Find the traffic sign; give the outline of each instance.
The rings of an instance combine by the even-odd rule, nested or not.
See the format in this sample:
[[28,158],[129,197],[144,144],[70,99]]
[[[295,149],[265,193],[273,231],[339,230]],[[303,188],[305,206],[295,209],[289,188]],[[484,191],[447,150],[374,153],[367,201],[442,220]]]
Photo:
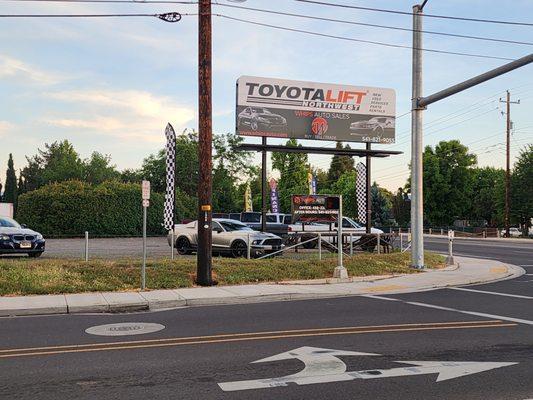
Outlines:
[[145,200],[149,200],[150,198],[150,181],[143,180],[142,183],[142,199]]

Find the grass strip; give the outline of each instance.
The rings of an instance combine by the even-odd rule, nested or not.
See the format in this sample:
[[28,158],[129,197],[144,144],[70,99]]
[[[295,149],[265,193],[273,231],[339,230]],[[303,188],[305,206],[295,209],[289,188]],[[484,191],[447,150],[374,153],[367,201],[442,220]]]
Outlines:
[[[97,260],[86,262],[77,260],[59,259],[40,259],[15,258],[11,259],[0,259],[0,296],[76,293],[102,291],[139,291],[141,262],[137,260]],[[213,258],[213,269],[214,277],[219,285],[231,285],[251,283],[330,278],[336,265],[336,258],[331,256],[322,260],[303,258],[278,257],[271,259],[255,260],[220,258]],[[152,289],[167,289],[193,287],[196,270],[196,257],[179,257],[173,261],[169,260],[147,260],[147,288]],[[407,273],[416,273],[417,271],[409,268],[410,255],[406,253],[392,253],[390,254],[358,254],[353,257],[345,257],[344,264],[350,276],[362,276]],[[424,260],[429,268],[436,268],[442,266],[445,258],[437,254],[427,253]]]

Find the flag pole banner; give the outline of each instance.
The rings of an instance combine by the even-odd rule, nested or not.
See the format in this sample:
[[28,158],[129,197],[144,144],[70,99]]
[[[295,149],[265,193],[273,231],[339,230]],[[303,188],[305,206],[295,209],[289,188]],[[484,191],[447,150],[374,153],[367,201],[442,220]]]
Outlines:
[[271,212],[274,213],[279,213],[279,202],[277,186],[277,182],[275,179],[271,178],[269,182],[270,190],[270,196]]
[[366,224],[367,213],[366,212],[366,165],[360,162],[356,167],[357,172],[356,187],[356,197],[357,203],[358,219],[361,224]]
[[314,193],[313,192],[313,175],[311,171],[309,171],[307,176],[308,190],[308,194],[313,195],[311,194],[316,194]]
[[250,185],[248,182],[245,192],[245,212],[252,212],[253,210],[252,199],[252,195]]
[[164,220],[163,225],[166,230],[172,229],[174,224],[175,198],[175,181],[176,135],[172,125],[168,123],[165,130],[166,141],[167,140],[165,149],[166,157],[166,186],[164,208]]

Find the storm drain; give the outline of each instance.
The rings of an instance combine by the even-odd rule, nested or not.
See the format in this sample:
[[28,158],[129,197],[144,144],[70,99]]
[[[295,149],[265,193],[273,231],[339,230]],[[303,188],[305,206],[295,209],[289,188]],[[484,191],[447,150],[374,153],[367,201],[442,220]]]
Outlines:
[[141,323],[131,322],[129,323],[122,323],[110,324],[95,326],[86,329],[85,332],[89,334],[103,336],[117,336],[138,335],[151,333],[159,331],[165,328],[165,326],[160,324],[154,323]]

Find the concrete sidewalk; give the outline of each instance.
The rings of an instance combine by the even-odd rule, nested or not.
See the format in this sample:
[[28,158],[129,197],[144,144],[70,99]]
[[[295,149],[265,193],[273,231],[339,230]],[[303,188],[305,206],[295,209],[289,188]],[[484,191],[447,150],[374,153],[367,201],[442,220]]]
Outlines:
[[343,282],[336,282],[332,279],[326,280],[290,282],[275,284],[268,283],[204,288],[203,287],[168,290],[159,290],[139,292],[119,292],[10,297],[0,297],[0,316],[38,315],[51,314],[119,312],[166,309],[179,307],[246,303],[324,298],[370,294],[384,294],[414,292],[446,287],[489,282],[517,277],[525,273],[522,268],[492,260],[485,260],[461,257],[455,257],[459,265],[440,270],[429,270],[423,273],[394,276],[359,277]]

